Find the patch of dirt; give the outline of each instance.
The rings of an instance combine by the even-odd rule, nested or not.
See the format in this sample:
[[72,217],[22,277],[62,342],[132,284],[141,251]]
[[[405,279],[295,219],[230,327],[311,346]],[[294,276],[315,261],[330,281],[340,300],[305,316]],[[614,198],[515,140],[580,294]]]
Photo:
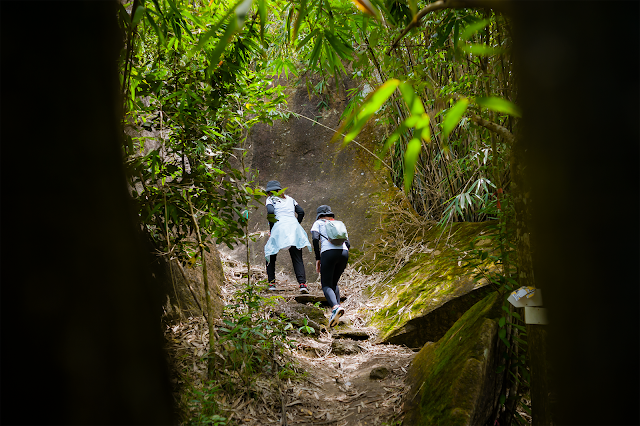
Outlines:
[[[379,278],[374,275],[364,275],[349,267],[342,276],[340,283],[341,294],[347,298],[342,304],[346,311],[337,328],[322,326],[311,335],[304,335],[295,328],[290,336],[298,343],[285,357],[294,363],[302,378],[279,380],[274,376],[271,383],[256,384],[265,390],[260,397],[243,398],[241,393],[236,400],[217,402],[231,416],[234,423],[245,425],[279,424],[284,425],[392,425],[401,420],[402,402],[407,389],[403,381],[415,353],[406,347],[391,345],[377,345],[372,343],[377,333],[375,329],[366,327],[367,319],[376,308],[362,292]],[[201,357],[207,350],[207,328],[203,319],[192,318],[179,324],[168,325],[166,334],[174,367],[181,371],[190,370],[192,383],[205,383],[206,364]],[[222,289],[223,297],[230,298],[239,287],[246,283],[247,267],[223,256],[225,283]],[[300,295],[298,285],[292,277],[281,273],[277,276],[278,290],[268,294],[282,296],[281,305],[296,303],[294,298]],[[335,342],[358,348],[357,353],[343,356],[334,353]],[[389,372],[383,379],[370,378],[371,371],[382,367]],[[323,296],[319,282],[308,283],[310,294]],[[252,283],[264,278],[264,271],[251,268]],[[329,309],[320,305],[324,312],[328,323]],[[358,340],[348,339],[351,332]],[[280,396],[273,392],[279,388]],[[180,378],[174,378],[175,383],[179,383]]]

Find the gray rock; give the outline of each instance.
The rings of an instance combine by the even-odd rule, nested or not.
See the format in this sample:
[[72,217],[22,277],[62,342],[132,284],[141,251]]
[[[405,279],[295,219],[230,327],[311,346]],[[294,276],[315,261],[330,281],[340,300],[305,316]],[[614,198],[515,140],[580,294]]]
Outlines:
[[[410,348],[419,348],[423,346],[425,342],[432,341],[438,341],[469,308],[482,299],[493,290],[490,286],[485,286],[471,290],[465,294],[456,297],[452,295],[450,300],[440,306],[417,317],[412,319],[401,327],[396,329],[389,335],[381,340],[381,343],[386,343],[398,345],[404,345]],[[470,285],[474,284],[470,278],[469,280],[461,280]]]
[[369,339],[369,335],[366,331],[362,330],[347,329],[345,330],[337,330],[332,333],[332,337],[339,339],[365,340]]
[[334,340],[332,343],[332,352],[336,355],[353,355],[362,352],[362,348],[356,342],[351,340],[342,339],[340,340]]
[[381,380],[387,377],[389,373],[389,371],[386,367],[380,366],[381,367],[376,367],[371,370],[369,377],[373,380]]

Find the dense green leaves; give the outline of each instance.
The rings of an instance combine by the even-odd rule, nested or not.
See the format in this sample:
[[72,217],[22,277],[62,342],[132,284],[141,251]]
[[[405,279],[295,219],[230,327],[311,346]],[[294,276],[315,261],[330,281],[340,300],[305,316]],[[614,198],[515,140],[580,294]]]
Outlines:
[[400,81],[396,79],[391,79],[369,95],[364,101],[360,109],[349,117],[334,136],[334,139],[339,137],[343,130],[350,127],[348,134],[344,138],[344,144],[349,143],[356,137],[367,122],[382,106],[389,98],[400,84]]
[[457,101],[455,105],[450,109],[445,118],[442,125],[444,138],[448,137],[449,135],[458,124],[467,109],[469,103],[469,99],[464,98],[458,101]]
[[[174,257],[197,259],[199,249],[189,237],[197,224],[202,233],[217,243],[224,243],[230,246],[243,236],[248,216],[241,213],[251,200],[257,200],[264,195],[261,191],[251,189],[252,180],[248,170],[232,168],[229,163],[233,150],[246,136],[248,129],[258,121],[271,122],[282,115],[275,109],[284,101],[283,87],[273,87],[261,44],[265,20],[250,19],[250,25],[243,25],[246,17],[253,13],[255,18],[266,2],[260,1],[253,6],[251,0],[243,0],[227,4],[203,5],[160,0],[149,2],[135,14],[132,22],[138,26],[131,52],[123,58],[123,68],[131,70],[128,79],[123,79],[123,86],[129,90],[125,123],[128,132],[139,135],[129,139],[126,149],[132,195],[138,204],[142,223],[149,234]],[[151,132],[153,136],[139,136],[141,131]]]
[[517,117],[522,117],[521,109],[514,104],[504,99],[496,97],[479,97],[474,100],[479,106],[487,108],[494,111],[511,115]]

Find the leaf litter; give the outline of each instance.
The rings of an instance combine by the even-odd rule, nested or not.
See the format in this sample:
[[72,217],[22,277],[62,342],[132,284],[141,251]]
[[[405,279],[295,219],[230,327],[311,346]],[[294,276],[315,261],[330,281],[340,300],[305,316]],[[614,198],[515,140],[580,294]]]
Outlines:
[[[294,326],[289,337],[296,341],[296,345],[276,360],[279,366],[291,361],[296,375],[280,381],[275,374],[259,376],[252,387],[237,385],[232,393],[215,393],[216,404],[227,419],[225,424],[258,425],[269,424],[294,425],[373,425],[392,424],[402,419],[403,398],[408,390],[404,383],[407,368],[416,353],[405,347],[375,344],[376,330],[366,326],[368,319],[382,301],[374,301],[366,297],[365,289],[379,284],[390,274],[382,273],[366,275],[350,265],[341,276],[340,288],[347,298],[342,305],[346,311],[341,320],[349,329],[366,332],[370,339],[357,342],[361,352],[351,355],[335,354],[331,346],[338,336],[335,330],[318,330],[310,337],[299,332]],[[190,317],[166,326],[165,333],[168,356],[171,367],[171,380],[175,387],[174,397],[181,410],[180,417],[185,420],[196,417],[201,406],[191,403],[194,391],[203,392],[207,383],[208,327],[203,317]],[[232,297],[247,281],[247,266],[223,257],[225,281],[221,291],[225,304],[231,303]],[[277,281],[284,291],[278,292],[282,303],[293,301],[299,292],[296,280],[280,272]],[[389,373],[382,381],[369,378],[370,370],[381,366],[389,369]],[[252,283],[265,279],[264,269],[252,266],[250,271]],[[319,283],[309,283],[310,293],[322,294]],[[215,347],[212,356],[224,359],[220,349]],[[228,376],[237,378],[239,372],[225,371]],[[423,247],[414,248],[409,251],[423,250]]]

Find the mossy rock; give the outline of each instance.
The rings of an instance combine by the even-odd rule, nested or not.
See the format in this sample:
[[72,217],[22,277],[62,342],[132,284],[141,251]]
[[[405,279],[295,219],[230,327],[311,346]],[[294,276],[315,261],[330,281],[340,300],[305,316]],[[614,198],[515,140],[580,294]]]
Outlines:
[[495,411],[502,381],[502,375],[497,372],[504,346],[497,336],[502,300],[496,291],[484,298],[465,313],[438,342],[425,345],[414,359],[408,372],[407,381],[411,388],[406,405],[405,424],[449,425],[485,425]]
[[[437,341],[465,311],[491,291],[486,280],[475,280],[461,255],[473,242],[480,240],[477,244],[491,250],[490,240],[481,238],[490,232],[489,228],[495,222],[482,222],[478,223],[455,223],[445,233],[451,234],[449,240],[441,228],[434,227],[425,234],[425,241],[433,243],[429,253],[418,253],[405,264],[390,282],[370,289],[369,296],[382,301],[385,306],[372,317],[370,324],[381,330],[377,341],[401,344],[418,348],[428,341]],[[490,262],[486,260],[485,268],[495,268]]]
[[301,304],[294,302],[289,302],[276,307],[274,311],[277,315],[283,315],[290,320],[293,325],[297,327],[301,327],[305,325],[305,320],[307,325],[314,328],[317,334],[322,328],[326,329],[328,326],[328,320],[325,316],[324,309],[316,307],[312,305],[305,304]]

